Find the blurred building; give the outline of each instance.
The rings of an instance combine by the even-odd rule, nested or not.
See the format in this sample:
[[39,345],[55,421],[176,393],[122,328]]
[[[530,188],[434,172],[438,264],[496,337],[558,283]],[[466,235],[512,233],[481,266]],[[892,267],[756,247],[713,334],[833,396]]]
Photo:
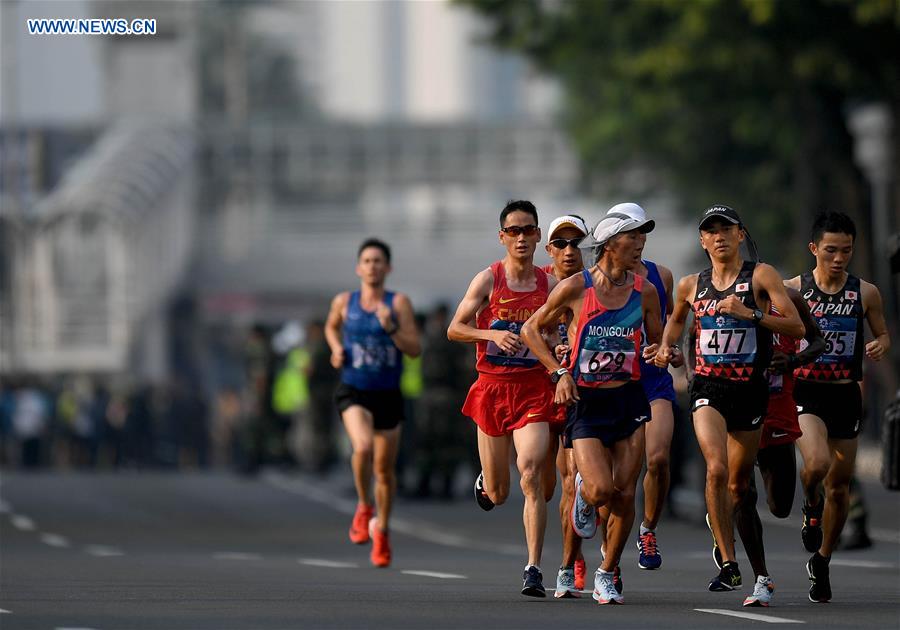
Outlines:
[[[575,210],[593,222],[613,200],[586,200],[581,193],[581,174],[573,148],[556,123],[560,91],[518,58],[493,51],[479,41],[484,33],[476,16],[447,2],[182,2],[69,0],[65,2],[0,2],[0,241],[0,371],[127,370],[157,379],[171,367],[173,345],[171,311],[193,320],[180,331],[221,332],[254,322],[322,316],[333,293],[353,287],[356,245],[367,236],[381,236],[395,247],[393,286],[410,294],[418,307],[458,299],[473,274],[502,254],[496,235],[498,212],[508,198],[533,198],[545,224],[555,215]],[[37,17],[156,17],[159,34],[147,37],[31,36],[24,29],[25,19]],[[665,198],[646,202],[665,238],[651,239],[651,254],[680,271],[687,233],[677,225]]]

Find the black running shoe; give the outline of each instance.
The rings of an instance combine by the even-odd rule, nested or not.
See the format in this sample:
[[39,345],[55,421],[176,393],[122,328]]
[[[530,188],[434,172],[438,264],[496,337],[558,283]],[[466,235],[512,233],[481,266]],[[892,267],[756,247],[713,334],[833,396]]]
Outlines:
[[742,586],[742,581],[741,576],[736,562],[730,561],[724,563],[718,575],[711,580],[708,587],[708,591],[715,592],[732,591]]
[[822,525],[822,518],[825,500],[824,496],[820,492],[818,504],[814,507],[810,506],[804,499],[802,510],[803,518],[801,532],[801,538],[805,549],[809,552],[814,553],[818,551],[822,543],[823,538]]
[[532,565],[525,570],[523,575],[524,581],[521,593],[524,595],[534,597],[546,597],[545,589],[542,583],[542,573],[538,568]]
[[480,508],[485,511],[491,511],[495,506],[484,490],[484,486],[483,471],[481,471],[475,481],[474,488],[474,494],[477,502]]
[[815,552],[807,563],[806,567],[811,585],[809,591],[809,598],[811,602],[818,603],[825,603],[829,602],[832,596],[829,574],[829,560],[821,556]]

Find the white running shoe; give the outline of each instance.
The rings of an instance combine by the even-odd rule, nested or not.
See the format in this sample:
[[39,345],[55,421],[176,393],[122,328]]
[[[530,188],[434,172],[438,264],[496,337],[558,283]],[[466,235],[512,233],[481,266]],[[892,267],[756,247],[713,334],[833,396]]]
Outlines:
[[617,590],[614,583],[614,573],[605,573],[599,569],[595,572],[594,589],[592,596],[600,605],[611,604],[624,604],[624,598]]
[[560,568],[558,573],[555,594],[555,598],[575,598],[580,597],[581,593],[575,586],[575,579],[574,568]]
[[753,593],[744,600],[743,607],[757,606],[768,607],[772,601],[774,594],[774,583],[770,577],[759,575],[754,585]]
[[577,473],[575,480],[575,498],[572,509],[572,520],[573,528],[577,535],[584,539],[590,539],[596,534],[597,528],[597,514],[595,506],[588,504],[581,495],[581,490],[583,483],[580,473]]

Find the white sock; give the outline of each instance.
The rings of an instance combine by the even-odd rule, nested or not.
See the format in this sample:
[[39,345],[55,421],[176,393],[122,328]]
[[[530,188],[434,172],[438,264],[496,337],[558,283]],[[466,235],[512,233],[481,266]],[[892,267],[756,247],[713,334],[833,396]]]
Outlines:
[[531,567],[533,567],[540,571],[540,567],[536,565],[527,564],[525,567],[525,571],[526,571]]
[[598,573],[602,574],[603,575],[614,575],[614,571],[605,571],[599,568],[598,569]]
[[640,535],[642,536],[649,532],[653,531],[653,530],[646,528],[641,522],[640,529]]

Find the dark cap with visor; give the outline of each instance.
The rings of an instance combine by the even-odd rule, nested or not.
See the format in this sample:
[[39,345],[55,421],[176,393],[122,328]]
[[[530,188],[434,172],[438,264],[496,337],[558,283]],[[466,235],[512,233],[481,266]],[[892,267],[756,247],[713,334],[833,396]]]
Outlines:
[[737,212],[728,206],[717,204],[706,209],[703,214],[699,225],[699,229],[704,229],[713,219],[719,219],[727,223],[740,226],[742,222]]

